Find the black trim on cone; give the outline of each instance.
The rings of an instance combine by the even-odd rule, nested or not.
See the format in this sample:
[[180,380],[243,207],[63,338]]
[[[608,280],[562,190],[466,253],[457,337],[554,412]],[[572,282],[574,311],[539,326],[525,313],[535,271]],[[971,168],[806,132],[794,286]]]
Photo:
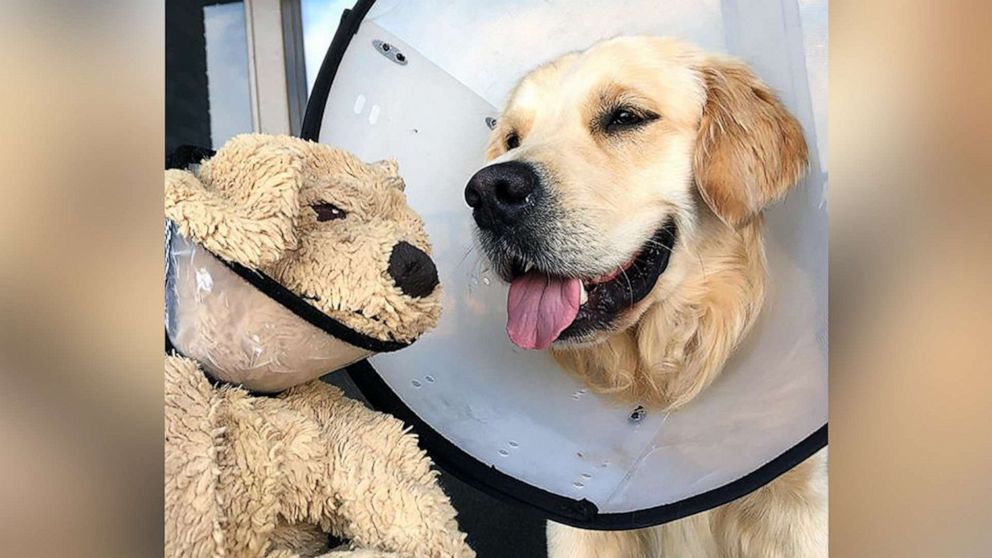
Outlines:
[[240,277],[260,291],[307,322],[332,336],[356,347],[375,352],[392,352],[406,347],[413,343],[408,343],[389,340],[381,340],[359,332],[332,318],[308,303],[290,290],[262,272],[252,270],[234,262],[229,262],[215,255],[215,257]]
[[[300,135],[303,140],[318,141],[319,135],[327,98],[337,71],[352,38],[357,31],[364,18],[376,0],[359,0],[352,9],[345,9],[342,14],[341,20],[316,77],[305,112]],[[320,99],[315,104],[314,99]]]
[[[500,500],[537,510],[551,520],[579,528],[595,530],[627,530],[653,526],[673,521],[714,508],[751,493],[788,471],[827,445],[828,425],[824,425],[788,450],[756,470],[726,485],[676,502],[642,510],[618,513],[600,513],[596,505],[585,499],[577,500],[558,495],[526,483],[476,459],[459,448],[434,429],[403,403],[367,361],[363,360],[347,367],[348,373],[363,395],[375,409],[394,415],[413,429],[423,447],[438,466],[461,480]],[[326,103],[334,78],[351,40],[374,1],[359,0],[353,9],[344,11],[340,25],[325,56],[309,100],[301,132],[302,139],[318,141]]]
[[[338,339],[358,348],[374,352],[391,352],[410,346],[413,342],[401,342],[390,340],[380,340],[357,331],[329,316],[311,305],[287,288],[260,271],[255,271],[234,262],[230,262],[214,254],[202,246],[197,244],[197,249],[202,249],[210,254],[242,279],[271,299],[311,325]],[[172,345],[167,336],[167,349]]]
[[526,483],[478,460],[461,450],[425,422],[403,403],[366,360],[347,367],[350,377],[375,409],[394,415],[412,428],[418,437],[422,446],[438,466],[465,482],[490,495],[507,502],[539,510],[548,519],[575,527],[594,530],[627,530],[649,527],[673,521],[714,508],[744,496],[774,480],[826,446],[828,437],[828,428],[826,424],[781,455],[754,471],[724,486],[672,503],[636,511],[616,513],[600,513],[596,505],[585,499],[577,500],[558,495]]

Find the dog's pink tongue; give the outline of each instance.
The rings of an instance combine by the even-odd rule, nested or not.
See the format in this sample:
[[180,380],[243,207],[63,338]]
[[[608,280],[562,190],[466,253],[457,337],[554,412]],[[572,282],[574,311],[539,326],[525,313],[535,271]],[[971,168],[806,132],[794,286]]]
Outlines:
[[544,349],[551,345],[561,332],[569,326],[576,317],[580,305],[581,287],[580,280],[575,278],[565,279],[553,278],[536,271],[532,271],[512,281],[509,291],[507,305],[508,320],[506,329],[510,340],[519,347],[526,349]]

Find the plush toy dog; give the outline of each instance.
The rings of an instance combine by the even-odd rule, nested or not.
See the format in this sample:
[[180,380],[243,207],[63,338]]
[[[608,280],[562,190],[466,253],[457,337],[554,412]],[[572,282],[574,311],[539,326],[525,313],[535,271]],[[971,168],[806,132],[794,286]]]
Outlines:
[[[166,331],[175,351],[165,361],[165,543],[168,556],[474,556],[457,527],[454,510],[438,486],[429,461],[397,419],[370,410],[315,378],[373,353],[403,348],[436,324],[440,309],[438,280],[421,220],[407,205],[395,163],[366,164],[344,151],[289,137],[243,135],[235,138],[195,170],[172,169],[165,172],[165,210],[168,220]],[[351,542],[331,550],[328,535]]]

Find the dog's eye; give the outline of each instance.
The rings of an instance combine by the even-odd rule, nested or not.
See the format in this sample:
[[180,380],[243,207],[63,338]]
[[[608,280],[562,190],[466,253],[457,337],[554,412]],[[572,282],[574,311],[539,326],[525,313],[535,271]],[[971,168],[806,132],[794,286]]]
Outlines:
[[614,110],[609,114],[605,127],[607,132],[615,132],[635,127],[647,121],[654,120],[657,116],[649,113],[643,115],[633,109],[620,107]]
[[317,218],[317,221],[322,222],[346,218],[347,213],[334,205],[326,202],[322,202],[320,203],[312,204],[311,207],[316,214]]
[[507,137],[505,141],[507,150],[511,150],[516,148],[519,146],[520,142],[519,136],[514,132],[511,132]]
[[628,110],[616,110],[611,116],[610,125],[632,125],[641,122],[643,119],[636,114]]

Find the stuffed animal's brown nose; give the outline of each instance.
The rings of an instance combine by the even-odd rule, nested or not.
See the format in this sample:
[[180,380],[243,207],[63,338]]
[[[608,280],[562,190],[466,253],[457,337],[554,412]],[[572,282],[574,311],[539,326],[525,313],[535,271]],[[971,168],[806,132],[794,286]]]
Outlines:
[[405,241],[401,241],[394,246],[390,258],[388,272],[396,284],[404,294],[417,298],[424,297],[432,293],[439,282],[437,271],[435,266],[429,255]]

